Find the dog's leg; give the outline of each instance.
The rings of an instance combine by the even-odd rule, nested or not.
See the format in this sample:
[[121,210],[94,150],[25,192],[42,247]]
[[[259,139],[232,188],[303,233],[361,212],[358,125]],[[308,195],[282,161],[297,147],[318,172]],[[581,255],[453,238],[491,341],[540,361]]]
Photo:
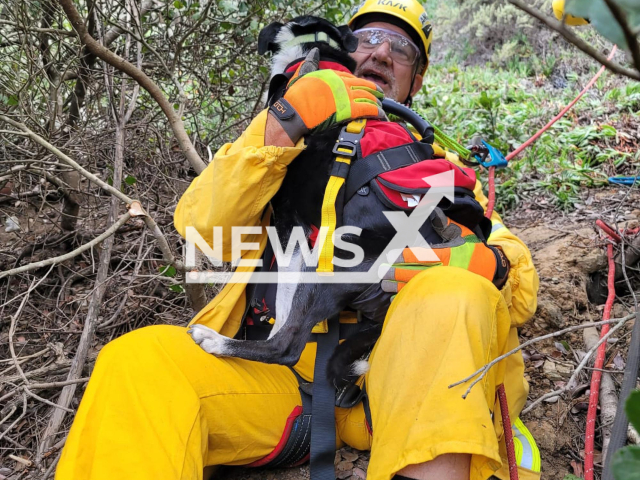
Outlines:
[[[279,278],[276,296],[276,317],[275,322],[270,333],[269,338],[275,336],[291,319],[291,314],[295,300],[306,295],[299,295],[305,292],[309,292],[309,288],[299,288],[298,279],[301,274],[305,266],[299,245],[296,245],[289,264],[285,266],[279,263],[278,268],[278,274]],[[282,274],[290,275],[297,277],[293,279],[289,278],[288,281],[282,281]]]
[[203,325],[192,325],[188,332],[196,342],[206,351],[217,356],[222,356],[242,358],[248,360],[292,366],[296,364],[303,350],[310,335],[311,331],[317,320],[302,319],[302,323],[296,320],[294,328],[288,328],[280,331],[265,341],[243,340],[237,340],[226,337]]

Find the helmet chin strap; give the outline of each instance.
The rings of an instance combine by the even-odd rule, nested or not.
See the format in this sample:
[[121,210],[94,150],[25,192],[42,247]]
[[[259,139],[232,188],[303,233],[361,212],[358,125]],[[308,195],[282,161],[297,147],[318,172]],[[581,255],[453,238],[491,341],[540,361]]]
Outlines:
[[416,76],[418,69],[419,64],[416,61],[416,65],[414,69],[408,95],[404,102],[401,103],[405,104],[408,108],[412,106],[412,99],[411,92],[413,88],[415,81]]
[[415,79],[415,74],[410,85],[410,90],[408,95],[406,99],[403,103],[405,105],[410,108],[412,105],[412,100],[411,91],[413,87]]

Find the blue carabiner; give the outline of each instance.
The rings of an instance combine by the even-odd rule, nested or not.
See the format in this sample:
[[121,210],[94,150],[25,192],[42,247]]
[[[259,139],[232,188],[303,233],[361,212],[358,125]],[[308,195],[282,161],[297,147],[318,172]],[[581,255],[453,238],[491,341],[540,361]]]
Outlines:
[[[507,166],[508,162],[503,154],[497,149],[486,142],[487,141],[481,140],[482,143],[486,150],[486,154],[484,155],[474,154],[475,157],[481,165],[487,168],[490,167],[503,168]],[[487,157],[489,157],[489,161],[484,161]]]
[[636,183],[640,184],[640,176],[638,177],[628,176],[629,177],[617,176],[613,176],[615,177],[610,177],[608,178],[608,182],[612,184],[627,185],[632,185]]

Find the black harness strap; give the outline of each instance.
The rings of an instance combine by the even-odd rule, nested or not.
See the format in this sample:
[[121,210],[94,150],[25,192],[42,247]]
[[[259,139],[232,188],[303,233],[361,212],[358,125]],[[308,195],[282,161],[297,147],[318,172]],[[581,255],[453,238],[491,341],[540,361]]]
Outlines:
[[326,380],[326,371],[328,362],[339,341],[339,316],[335,316],[328,319],[328,333],[317,335],[317,350],[314,371],[311,429],[311,480],[335,480],[334,462],[336,447],[335,414],[335,387]]
[[365,419],[367,423],[369,431],[372,435],[373,429],[373,424],[372,419],[369,399],[368,395],[366,391],[366,384],[363,384],[362,389],[362,398],[365,415]]
[[299,389],[302,403],[303,411],[296,421],[291,433],[283,450],[278,457],[269,463],[269,467],[278,467],[294,465],[301,461],[308,455],[310,446],[310,436],[312,416],[312,397],[302,388],[305,383],[293,368],[291,370],[299,381],[300,387]]
[[367,156],[359,159],[351,166],[348,177],[345,184],[345,203],[363,186],[368,184],[372,180],[380,174],[426,160],[433,158],[433,149],[431,145],[423,142],[414,142],[411,143],[387,149]]

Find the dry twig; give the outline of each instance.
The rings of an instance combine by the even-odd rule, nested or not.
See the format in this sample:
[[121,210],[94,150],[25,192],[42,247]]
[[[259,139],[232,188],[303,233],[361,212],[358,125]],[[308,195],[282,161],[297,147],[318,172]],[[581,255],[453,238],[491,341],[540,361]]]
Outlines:
[[543,401],[549,398],[560,395],[574,388],[577,382],[577,378],[579,374],[584,368],[589,361],[591,357],[602,343],[606,342],[609,337],[620,328],[625,325],[626,322],[635,316],[630,315],[618,320],[620,322],[614,326],[604,335],[598,341],[585,355],[564,387],[554,391],[545,394],[535,400],[522,411],[522,414],[526,414]]
[[570,332],[592,327],[613,323],[620,322],[621,325],[635,317],[635,315],[628,315],[626,317],[601,321],[569,327],[565,329],[528,340],[510,351],[498,357],[489,363],[467,377],[450,385],[449,389],[468,381],[479,375],[470,385],[462,398],[466,398],[473,387],[476,384],[484,377],[489,369],[502,360],[516,353],[526,347],[537,342],[551,338],[563,335]]

